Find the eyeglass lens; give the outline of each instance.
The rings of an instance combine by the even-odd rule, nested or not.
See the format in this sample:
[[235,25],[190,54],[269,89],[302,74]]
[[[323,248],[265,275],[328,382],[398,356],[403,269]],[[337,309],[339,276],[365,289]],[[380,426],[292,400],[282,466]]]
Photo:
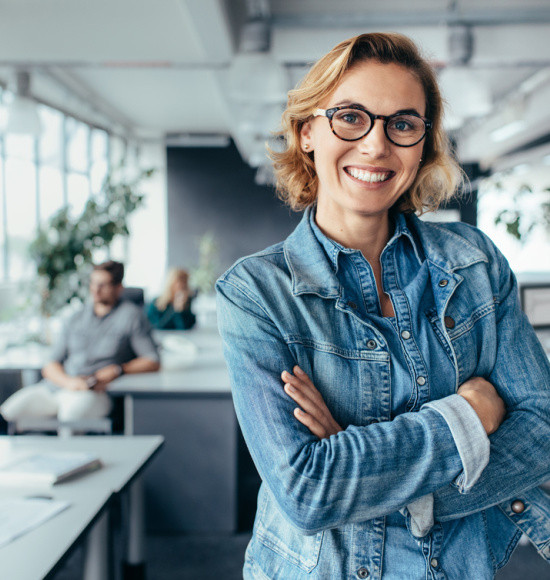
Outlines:
[[[424,121],[420,118],[413,115],[401,114],[389,116],[386,122],[386,133],[389,139],[397,145],[410,146],[415,144],[423,138],[426,131],[426,127]],[[346,140],[356,140],[366,135],[370,130],[372,126],[372,120],[366,112],[355,109],[342,109],[335,112],[332,118],[332,127],[337,136]]]

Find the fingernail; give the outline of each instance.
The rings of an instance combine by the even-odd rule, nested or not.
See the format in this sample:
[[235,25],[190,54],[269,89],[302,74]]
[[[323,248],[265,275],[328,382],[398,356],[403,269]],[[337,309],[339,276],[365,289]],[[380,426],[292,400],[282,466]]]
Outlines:
[[288,380],[290,377],[289,373],[286,370],[282,372],[282,375],[283,379]]
[[296,408],[295,411],[296,414],[300,415],[304,415],[304,413],[300,408]]
[[293,393],[297,392],[296,391],[296,390],[291,384],[287,383],[286,385],[285,383],[285,388],[289,391]]
[[305,375],[305,373],[299,366],[295,366],[294,370],[296,374],[301,375]]

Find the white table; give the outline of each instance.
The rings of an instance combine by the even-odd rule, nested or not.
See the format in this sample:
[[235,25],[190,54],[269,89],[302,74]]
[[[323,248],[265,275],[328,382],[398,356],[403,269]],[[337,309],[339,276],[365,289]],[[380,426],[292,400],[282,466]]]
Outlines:
[[[68,439],[53,437],[0,437],[0,451],[9,445],[18,450],[85,451],[96,453],[104,464],[101,469],[78,478],[52,487],[31,487],[20,489],[0,485],[0,493],[4,497],[23,497],[37,495],[48,495],[55,499],[66,500],[72,504],[68,509],[0,549],[1,577],[11,580],[40,580],[47,577],[76,543],[87,534],[88,548],[84,574],[86,580],[104,580],[108,579],[107,523],[106,510],[113,495],[123,492],[137,484],[140,474],[164,442],[161,436],[135,437],[76,437]],[[130,520],[130,527],[136,525]]]
[[[162,333],[161,338],[181,337],[181,351],[161,349],[162,371],[154,373],[124,375],[111,383],[108,391],[111,397],[124,398],[124,431],[127,435],[160,433],[165,437],[165,446],[162,456],[144,478],[146,506],[149,510],[147,519],[149,531],[157,533],[196,533],[209,532],[228,533],[236,531],[238,506],[237,497],[238,427],[232,403],[229,376],[223,356],[221,338],[215,328],[199,328],[181,333]],[[171,342],[164,339],[166,347]]]

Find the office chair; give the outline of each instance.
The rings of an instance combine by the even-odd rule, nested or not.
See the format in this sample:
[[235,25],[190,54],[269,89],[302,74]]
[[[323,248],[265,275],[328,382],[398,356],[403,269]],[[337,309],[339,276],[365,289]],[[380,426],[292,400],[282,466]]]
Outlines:
[[132,302],[141,307],[145,306],[144,305],[144,292],[142,288],[136,287],[124,287],[121,296],[121,300],[128,300]]

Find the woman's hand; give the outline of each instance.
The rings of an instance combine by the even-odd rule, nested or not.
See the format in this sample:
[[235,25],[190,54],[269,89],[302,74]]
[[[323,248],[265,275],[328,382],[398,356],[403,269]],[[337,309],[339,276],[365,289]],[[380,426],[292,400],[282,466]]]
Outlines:
[[284,386],[285,392],[301,407],[294,410],[294,416],[314,434],[321,439],[326,438],[343,430],[333,418],[321,395],[305,372],[300,367],[296,366],[293,369],[294,375],[286,371],[283,372],[281,376],[285,384]]
[[460,386],[457,393],[467,400],[470,405],[471,405],[481,421],[487,435],[494,433],[504,420],[506,413],[504,402],[491,383],[480,377],[473,377]]
[[173,301],[173,307],[176,312],[180,312],[184,310],[187,304],[189,297],[189,291],[179,291],[175,293]]

